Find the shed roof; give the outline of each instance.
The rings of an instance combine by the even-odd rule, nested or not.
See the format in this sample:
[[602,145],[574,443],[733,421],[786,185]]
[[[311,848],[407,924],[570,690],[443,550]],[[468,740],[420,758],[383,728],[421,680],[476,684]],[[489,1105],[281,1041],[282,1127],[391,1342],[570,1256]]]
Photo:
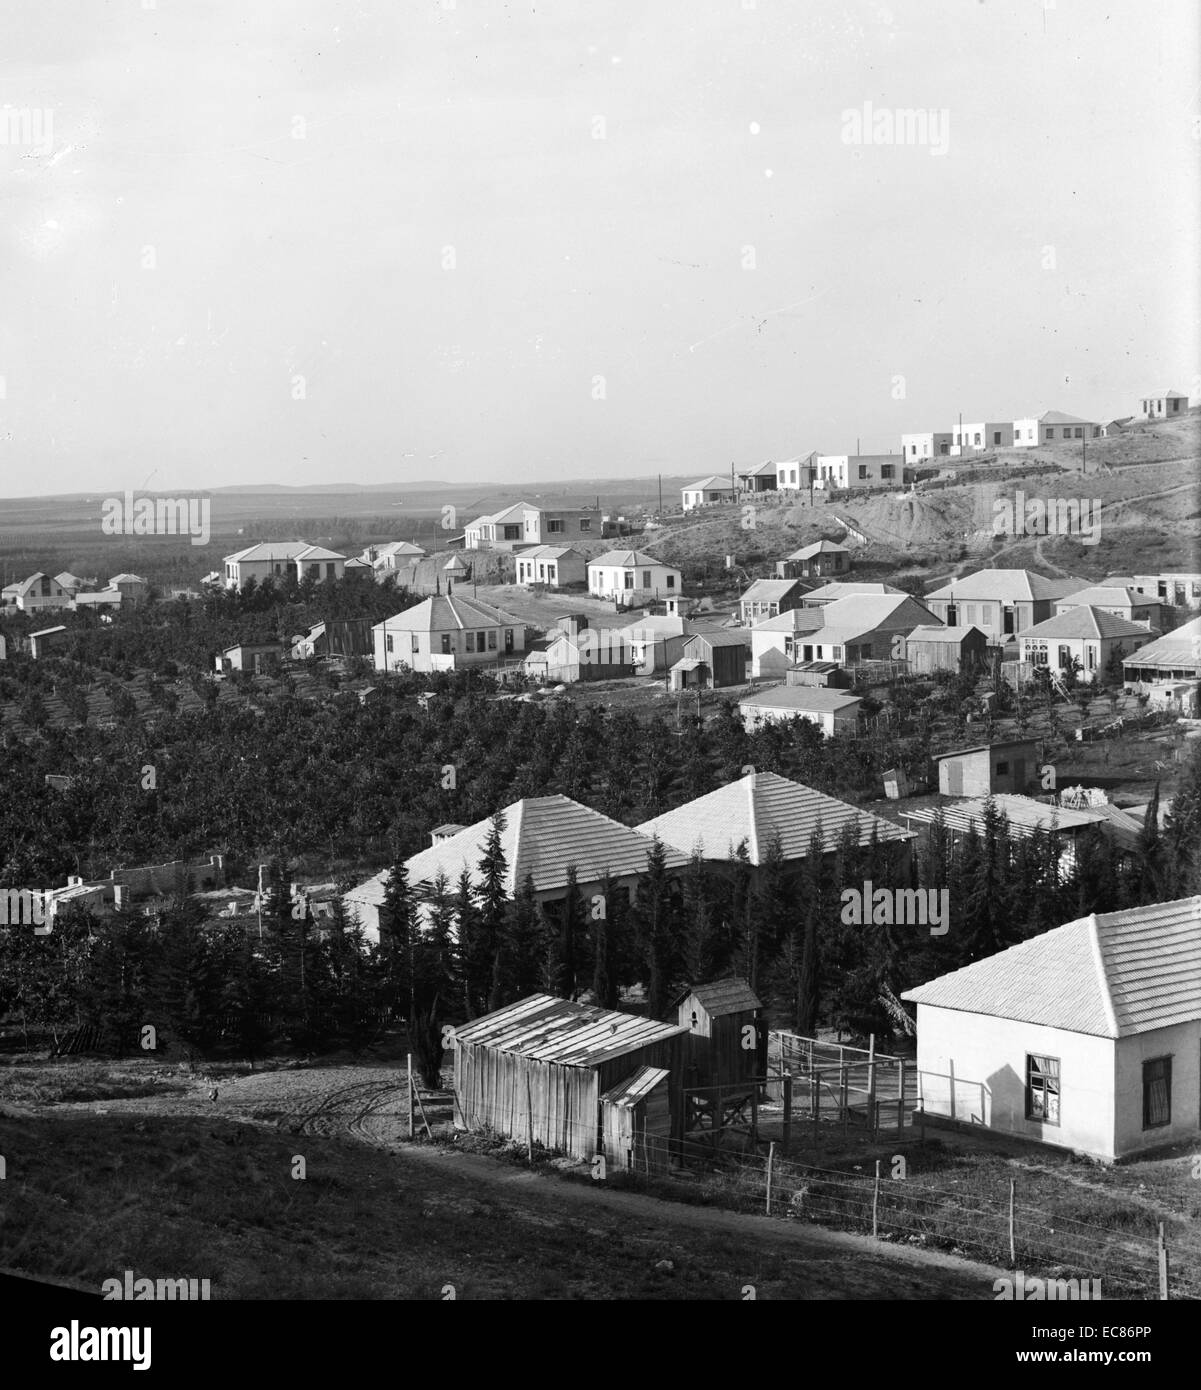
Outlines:
[[1201,897],[1187,898],[1078,919],[905,992],[902,998],[919,1003],[1111,1038],[1126,1037],[1201,1019]]
[[601,1103],[629,1108],[636,1105],[655,1089],[659,1084],[671,1075],[668,1069],[649,1066],[642,1066],[623,1082],[615,1086],[600,1097]]
[[798,549],[787,556],[787,560],[805,560],[826,553],[849,553],[848,548],[840,544],[826,539],[822,539]]
[[1134,606],[1145,606],[1158,602],[1155,598],[1141,592],[1131,583],[1120,584],[1116,581],[1107,581],[1070,594],[1060,601],[1075,606],[1116,604]]
[[754,581],[740,597],[740,602],[766,602],[777,601],[796,591],[805,592],[805,584],[798,578],[791,579],[759,579]]
[[685,1026],[665,1024],[653,1019],[585,1005],[543,994],[535,994],[455,1029],[456,1046],[463,1042],[562,1066],[593,1067],[624,1054],[688,1032]]
[[983,743],[967,747],[931,754],[932,761],[939,762],[945,759],[988,751],[1000,751],[1020,747],[1037,747],[1038,740],[1032,738],[997,741],[990,743]]
[[685,644],[685,652],[696,644],[705,643],[714,648],[720,647],[749,646],[749,629],[712,629],[710,630],[694,631]]
[[1145,645],[1123,659],[1123,664],[1134,667],[1161,666],[1169,668],[1201,665],[1201,616]]
[[791,709],[810,712],[825,712],[859,704],[861,699],[844,691],[822,687],[781,685],[750,695],[740,701],[740,707],[751,707],[777,709]]
[[721,1017],[736,1013],[761,1009],[763,1005],[746,980],[734,976],[717,981],[696,985],[680,993],[675,1001],[676,1007],[690,996],[694,996],[711,1017]]
[[[1140,826],[1121,809],[1111,805],[1086,808],[1062,807],[1012,793],[994,793],[991,798],[997,810],[1006,817],[1011,837],[1026,837],[1055,830],[1070,835],[1089,826],[1107,825],[1121,849],[1132,850],[1137,846]],[[902,813],[908,822],[933,823],[940,815],[947,830],[966,831],[973,827],[979,832],[983,829],[987,796],[947,805],[916,809]]]
[[961,643],[973,633],[986,638],[982,630],[975,625],[959,626],[934,626],[919,626],[908,634],[907,640],[911,642],[944,642]]
[[827,603],[844,598],[863,595],[872,596],[895,595],[904,595],[906,591],[886,583],[861,581],[832,581],[813,590],[805,596],[808,601]]
[[733,483],[727,478],[723,478],[719,475],[709,475],[704,478],[685,486],[681,491],[692,491],[696,490],[733,492],[735,489]]
[[820,828],[824,850],[834,850],[845,826],[857,820],[860,845],[868,844],[875,829],[881,842],[912,840],[912,832],[863,810],[773,773],[753,773],[638,826],[644,834],[657,834],[662,841],[689,855],[697,848],[705,858],[722,858],[745,840],[751,864],[762,864],[773,836],[778,834],[785,858],[796,859],[807,857],[813,832]]
[[456,594],[448,596],[433,596],[410,608],[393,615],[380,624],[376,624],[372,630],[429,632],[507,626],[521,626],[521,620],[512,615],[481,601]]

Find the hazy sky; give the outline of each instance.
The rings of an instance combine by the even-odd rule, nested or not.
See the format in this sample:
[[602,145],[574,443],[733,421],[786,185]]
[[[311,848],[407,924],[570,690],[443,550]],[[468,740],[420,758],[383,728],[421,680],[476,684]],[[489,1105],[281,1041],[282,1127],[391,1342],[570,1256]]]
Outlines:
[[[547,0],[537,7],[486,0],[129,0],[16,0],[6,7],[0,63],[0,367],[0,491],[2,495],[251,483],[554,480],[657,472],[700,474],[805,451],[896,450],[900,432],[1058,409],[1105,419],[1131,412],[1147,390],[1201,393],[1198,316],[1201,9],[1189,0],[755,0]],[[914,143],[857,143],[845,112],[878,109],[947,112]]]

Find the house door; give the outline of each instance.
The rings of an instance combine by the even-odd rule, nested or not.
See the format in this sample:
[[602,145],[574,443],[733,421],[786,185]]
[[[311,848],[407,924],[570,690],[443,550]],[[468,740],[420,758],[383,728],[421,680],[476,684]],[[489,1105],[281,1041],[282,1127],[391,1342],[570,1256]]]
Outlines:
[[506,654],[512,654],[514,646],[514,639],[512,629],[505,629],[505,644],[504,649]]
[[1014,611],[1010,606],[1003,609],[1003,633],[1006,635],[1011,635],[1015,632]]
[[952,602],[947,604],[945,621],[947,626],[957,626],[957,606]]
[[813,660],[813,649],[812,645],[805,645],[802,649],[802,659],[805,661],[809,661]]
[[947,783],[949,795],[963,795],[963,765],[956,761],[951,761],[947,767]]

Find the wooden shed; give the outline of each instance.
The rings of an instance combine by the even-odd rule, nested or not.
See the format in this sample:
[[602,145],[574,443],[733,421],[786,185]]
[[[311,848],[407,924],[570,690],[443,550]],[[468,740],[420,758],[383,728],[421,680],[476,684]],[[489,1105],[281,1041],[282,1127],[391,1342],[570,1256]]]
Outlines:
[[797,662],[785,670],[785,683],[789,685],[849,689],[853,683],[853,674],[834,661],[811,661]]
[[689,1031],[689,1084],[693,1086],[721,1086],[746,1081],[763,1074],[765,1035],[760,1023],[761,1003],[746,981],[738,978],[728,978],[706,984],[694,986],[678,999],[678,1022]]
[[1025,739],[985,744],[935,755],[933,759],[938,769],[938,788],[941,795],[977,797],[1000,793],[1023,793],[1038,779],[1038,740]]
[[454,1041],[455,1127],[472,1131],[486,1129],[524,1143],[531,1137],[549,1149],[587,1160],[602,1152],[601,1096],[626,1083],[643,1067],[659,1068],[671,1074],[666,1084],[671,1126],[678,1125],[680,1090],[687,1053],[687,1027],[585,1005],[537,993],[457,1028]]
[[700,686],[704,688],[726,687],[743,684],[746,680],[746,664],[749,653],[749,639],[747,633],[734,630],[716,630],[692,634],[684,644],[681,657],[671,669],[671,686],[672,690]]
[[910,673],[931,673],[937,671],[964,673],[984,670],[988,661],[988,638],[980,628],[973,626],[946,627],[930,625],[916,627],[908,635],[905,642],[905,653]]
[[664,1068],[645,1066],[601,1097],[601,1122],[603,1151],[609,1163],[615,1168],[643,1173],[662,1173],[667,1171],[672,1125],[670,1086],[671,1073]]

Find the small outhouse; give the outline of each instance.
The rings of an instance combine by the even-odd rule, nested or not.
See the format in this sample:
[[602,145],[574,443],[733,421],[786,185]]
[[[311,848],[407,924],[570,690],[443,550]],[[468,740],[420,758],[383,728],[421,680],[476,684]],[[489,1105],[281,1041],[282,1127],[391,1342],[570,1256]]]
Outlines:
[[646,1173],[667,1172],[671,1131],[670,1072],[666,1068],[643,1065],[624,1081],[603,1094],[600,1099],[603,1150],[609,1163],[617,1169]]
[[678,1024],[689,1028],[690,1086],[721,1086],[742,1082],[763,1075],[765,1058],[759,1057],[765,1046],[765,1034],[760,1024],[761,1003],[746,981],[737,977],[694,986],[678,999]]

